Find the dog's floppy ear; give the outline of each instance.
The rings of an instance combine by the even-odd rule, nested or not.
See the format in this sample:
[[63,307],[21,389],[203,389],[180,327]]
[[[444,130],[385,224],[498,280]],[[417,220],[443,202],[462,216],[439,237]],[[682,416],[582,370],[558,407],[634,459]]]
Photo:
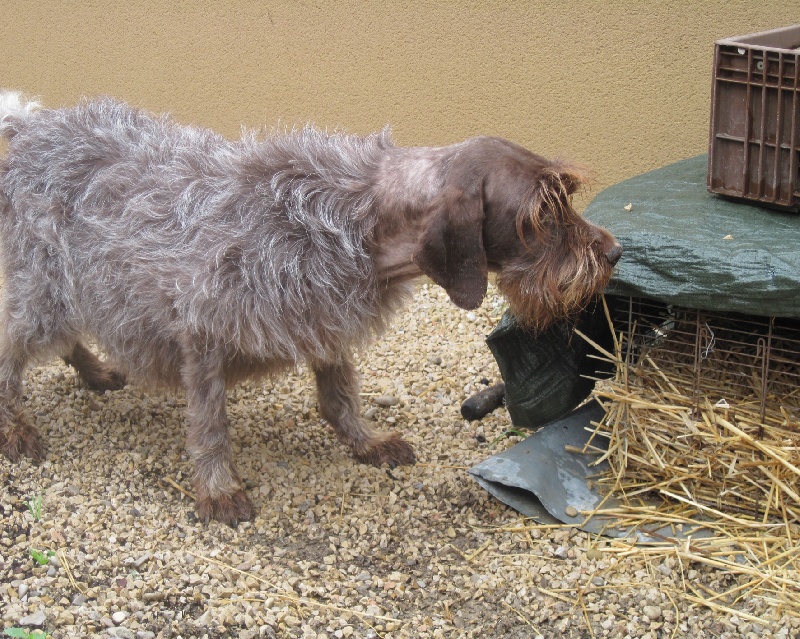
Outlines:
[[471,310],[479,307],[486,293],[488,280],[488,265],[483,243],[483,204],[480,192],[472,194],[454,186],[448,186],[436,197],[426,214],[425,225],[412,259],[421,270],[437,284],[445,289],[453,303],[463,309]]

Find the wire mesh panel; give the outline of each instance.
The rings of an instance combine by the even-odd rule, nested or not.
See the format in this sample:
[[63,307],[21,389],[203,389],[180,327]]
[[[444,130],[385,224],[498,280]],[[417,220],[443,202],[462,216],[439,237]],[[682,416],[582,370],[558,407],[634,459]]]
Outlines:
[[615,328],[622,334],[622,354],[630,369],[641,372],[648,368],[661,373],[684,392],[691,391],[693,404],[697,406],[707,400],[756,408],[763,419],[767,411],[796,410],[800,405],[800,320],[731,314],[721,314],[667,305],[659,302],[631,298],[615,307]]
[[737,522],[779,520],[800,521],[800,320],[713,313],[634,298],[614,298],[609,304],[616,337],[618,371],[614,379],[598,384],[595,393],[607,410],[597,432],[609,438],[608,459],[613,475],[607,480],[631,499],[643,493],[658,494],[672,502],[688,504],[721,519]]

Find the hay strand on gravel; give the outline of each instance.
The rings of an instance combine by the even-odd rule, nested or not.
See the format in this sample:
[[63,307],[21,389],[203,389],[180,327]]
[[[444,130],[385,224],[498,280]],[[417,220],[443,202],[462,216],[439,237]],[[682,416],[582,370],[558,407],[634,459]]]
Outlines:
[[62,549],[57,549],[56,554],[61,566],[65,573],[72,587],[81,594],[85,593],[85,588],[78,584],[74,578],[73,573],[66,555],[66,552]]
[[299,607],[302,606],[330,610],[345,616],[353,615],[363,620],[367,618],[384,621],[397,622],[398,620],[392,617],[379,615],[375,615],[349,608],[348,609],[307,598],[288,592],[269,580],[265,579],[254,573],[243,571],[219,560],[196,553],[188,551],[186,552],[202,561],[253,579],[272,589],[271,596],[290,602]]

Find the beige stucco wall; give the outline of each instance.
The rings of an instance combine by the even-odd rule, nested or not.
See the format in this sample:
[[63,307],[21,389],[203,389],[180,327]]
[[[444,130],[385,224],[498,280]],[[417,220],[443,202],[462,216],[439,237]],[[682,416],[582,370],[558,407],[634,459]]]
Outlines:
[[712,46],[714,39],[800,22],[800,9],[796,3],[731,0],[716,2],[500,2],[276,0],[198,0],[174,2],[97,0],[79,2],[0,0],[0,85],[40,96],[49,105],[70,104],[82,95],[111,94],[153,110],[171,110],[179,119],[215,128],[229,136],[238,136],[240,126],[312,123],[362,133],[391,124],[397,142],[408,145],[443,144],[481,133],[503,135],[547,155],[564,155],[592,168],[598,188],[665,163],[706,151]]

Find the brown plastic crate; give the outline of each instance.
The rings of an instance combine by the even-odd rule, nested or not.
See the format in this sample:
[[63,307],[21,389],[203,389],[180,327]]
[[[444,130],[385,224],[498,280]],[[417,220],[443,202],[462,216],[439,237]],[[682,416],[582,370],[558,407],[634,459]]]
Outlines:
[[800,205],[800,24],[773,30],[720,40],[715,43],[709,145],[708,190],[715,193],[758,202],[762,204],[797,211]]

